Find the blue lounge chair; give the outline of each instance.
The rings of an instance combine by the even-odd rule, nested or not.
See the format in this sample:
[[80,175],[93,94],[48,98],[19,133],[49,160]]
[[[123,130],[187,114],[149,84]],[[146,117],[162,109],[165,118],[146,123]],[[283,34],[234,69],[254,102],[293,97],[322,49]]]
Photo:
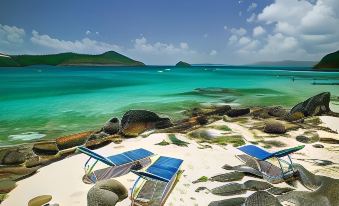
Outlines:
[[[257,170],[263,174],[264,179],[265,179],[272,183],[279,183],[288,180],[297,176],[297,171],[294,170],[292,161],[290,157],[291,153],[298,151],[304,148],[304,145],[299,146],[278,151],[272,153],[254,145],[247,145],[237,148],[248,155],[237,155],[237,157],[247,165]],[[275,158],[279,164],[280,168],[272,164],[267,160]],[[287,155],[289,161],[281,159]],[[284,165],[287,165],[287,167],[284,171]]]
[[174,187],[179,177],[179,170],[184,160],[164,156],[160,156],[155,162],[146,169],[142,171],[131,171],[139,176],[134,185],[131,192],[132,206],[138,206],[142,205],[157,206],[164,204],[170,192]]
[[[125,152],[116,155],[105,157],[85,147],[79,146],[77,150],[89,156],[89,159],[85,163],[84,167],[85,175],[83,179],[85,183],[94,183],[99,180],[108,179],[114,177],[120,176],[126,174],[133,168],[135,168],[135,166],[144,167],[151,163],[150,157],[154,155],[153,153],[147,150],[143,149],[138,149]],[[99,161],[107,165],[108,167],[101,169],[97,170],[93,170],[95,166]],[[94,158],[94,163],[89,162]]]

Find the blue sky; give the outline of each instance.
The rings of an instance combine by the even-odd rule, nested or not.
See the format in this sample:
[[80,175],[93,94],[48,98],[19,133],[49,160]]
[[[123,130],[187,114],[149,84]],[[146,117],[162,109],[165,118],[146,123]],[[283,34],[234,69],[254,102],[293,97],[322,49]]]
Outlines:
[[173,64],[180,60],[187,61],[191,63],[209,63],[242,64],[266,60],[273,61],[289,59],[296,60],[317,60],[325,54],[339,49],[339,1],[335,0],[216,0],[209,1],[195,0],[188,1],[178,0],[165,1],[161,0],[134,1],[130,0],[117,1],[105,0],[98,1],[80,0],[61,0],[55,1],[37,0],[33,1],[15,0],[2,0],[0,4],[0,52],[11,54],[41,54],[71,51],[81,53],[101,53],[111,49],[149,64]]

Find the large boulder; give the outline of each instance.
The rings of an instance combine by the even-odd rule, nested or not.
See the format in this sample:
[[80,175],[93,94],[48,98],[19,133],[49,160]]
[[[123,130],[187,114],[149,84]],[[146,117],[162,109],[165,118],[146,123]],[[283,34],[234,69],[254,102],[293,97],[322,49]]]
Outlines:
[[286,133],[286,128],[282,123],[278,121],[270,120],[265,123],[264,132],[274,134],[282,134]]
[[312,116],[325,114],[331,111],[329,107],[330,98],[330,94],[329,92],[325,92],[314,96],[308,99],[307,100],[296,105],[291,109],[290,114],[292,114],[296,112],[300,112],[304,114],[304,116]]
[[146,110],[130,110],[124,114],[121,121],[121,131],[120,131],[124,136],[128,136],[132,137],[137,136],[142,133],[148,130],[153,129],[160,129],[167,128],[172,126],[172,124],[169,118],[163,118],[159,117],[156,113]]
[[118,133],[120,128],[119,119],[114,117],[114,118],[111,119],[107,122],[105,124],[102,129],[103,131],[104,132],[111,135],[114,134]]
[[96,183],[89,191],[87,195],[87,205],[90,206],[97,206],[99,205],[112,206],[116,205],[116,203],[121,201],[127,198],[128,196],[128,192],[126,188],[118,181],[113,179],[109,179],[107,180],[103,180]]

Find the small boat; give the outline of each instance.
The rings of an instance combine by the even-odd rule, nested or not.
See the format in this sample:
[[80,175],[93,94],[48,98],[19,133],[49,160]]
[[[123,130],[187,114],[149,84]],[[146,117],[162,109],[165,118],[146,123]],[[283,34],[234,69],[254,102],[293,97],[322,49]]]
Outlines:
[[139,176],[134,185],[132,189],[131,196],[132,201],[131,206],[159,206],[164,205],[167,198],[179,179],[181,173],[179,169],[183,161],[183,160],[170,157],[160,156],[157,160],[146,169],[141,170],[132,172]]
[[[293,168],[293,164],[290,155],[292,153],[300,150],[306,147],[303,145],[286,149],[271,153],[257,146],[253,145],[247,145],[237,148],[248,155],[241,154],[243,155],[235,155],[248,166],[262,173],[263,178],[272,183],[279,183],[295,179],[298,177],[298,171]],[[282,158],[287,157],[287,160]],[[278,164],[279,166],[275,165]]]
[[[141,169],[145,167],[151,163],[150,157],[154,155],[153,153],[147,150],[142,148],[129,151],[114,155],[105,157],[85,147],[81,146],[76,148],[77,150],[89,156],[89,159],[86,161],[84,166],[85,174],[83,178],[83,181],[88,184],[95,183],[100,180],[108,179],[126,174],[132,170]],[[94,168],[99,161],[104,164],[108,166],[108,167],[102,169],[94,170]],[[90,161],[94,158],[94,162]]]

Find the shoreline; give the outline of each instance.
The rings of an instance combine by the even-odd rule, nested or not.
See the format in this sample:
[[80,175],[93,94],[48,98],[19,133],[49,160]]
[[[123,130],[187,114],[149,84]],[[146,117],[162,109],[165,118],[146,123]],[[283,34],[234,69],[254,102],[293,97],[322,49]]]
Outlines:
[[[208,194],[208,198],[204,198],[203,192],[199,193],[195,192],[198,186],[203,184],[191,184],[202,176],[211,176],[226,172],[221,167],[226,164],[233,166],[241,163],[234,155],[239,153],[236,147],[245,144],[256,144],[272,151],[304,144],[308,147],[292,156],[295,163],[299,163],[309,170],[314,173],[331,177],[339,178],[339,170],[335,165],[339,163],[334,154],[338,146],[334,142],[339,141],[338,132],[339,118],[326,116],[301,118],[302,122],[287,121],[278,116],[286,110],[280,107],[242,109],[232,108],[227,105],[219,106],[209,108],[194,108],[186,111],[188,118],[175,122],[168,128],[151,129],[153,124],[143,124],[146,130],[135,135],[135,129],[140,127],[131,126],[129,130],[122,131],[126,135],[133,134],[135,138],[124,139],[119,135],[111,135],[100,137],[100,131],[85,132],[52,140],[36,142],[31,144],[24,144],[13,146],[21,149],[10,151],[15,154],[29,151],[30,158],[19,165],[24,165],[20,171],[16,168],[12,170],[12,174],[9,178],[15,177],[16,187],[12,188],[3,204],[8,205],[25,205],[31,198],[48,193],[53,196],[53,202],[63,205],[85,205],[87,192],[92,186],[82,183],[83,164],[86,160],[86,156],[75,152],[76,146],[84,144],[90,148],[100,148],[95,151],[105,155],[110,155],[141,147],[161,155],[171,156],[183,159],[185,163],[183,167],[186,172],[168,199],[166,205],[175,205],[179,204],[192,205],[202,202],[207,204],[212,201],[217,201],[225,198]],[[273,121],[281,122],[286,131],[282,134],[269,134],[264,131],[264,126]],[[180,139],[189,143],[188,148],[182,147],[172,144],[165,146],[156,145],[163,140],[168,140],[168,134],[172,134]],[[116,179],[129,189],[136,178],[132,173],[114,179]],[[223,184],[213,182],[207,182],[203,185],[212,188]],[[123,200],[119,205],[130,205],[130,199]],[[329,165],[321,166],[321,161],[329,161]],[[167,124],[164,118],[160,118],[163,126]],[[308,136],[300,140],[295,138],[299,136]],[[5,170],[6,166],[1,166],[0,173]],[[245,177],[240,183],[252,178]],[[53,182],[55,178],[60,179],[57,183]],[[322,148],[314,147],[320,143]],[[319,151],[323,152],[319,160]],[[249,191],[246,196],[254,193]],[[18,200],[17,196],[24,197]],[[267,114],[277,115],[276,117]],[[35,157],[38,151],[38,158]],[[37,187],[38,189],[28,189]],[[10,166],[6,168],[14,168]]]

